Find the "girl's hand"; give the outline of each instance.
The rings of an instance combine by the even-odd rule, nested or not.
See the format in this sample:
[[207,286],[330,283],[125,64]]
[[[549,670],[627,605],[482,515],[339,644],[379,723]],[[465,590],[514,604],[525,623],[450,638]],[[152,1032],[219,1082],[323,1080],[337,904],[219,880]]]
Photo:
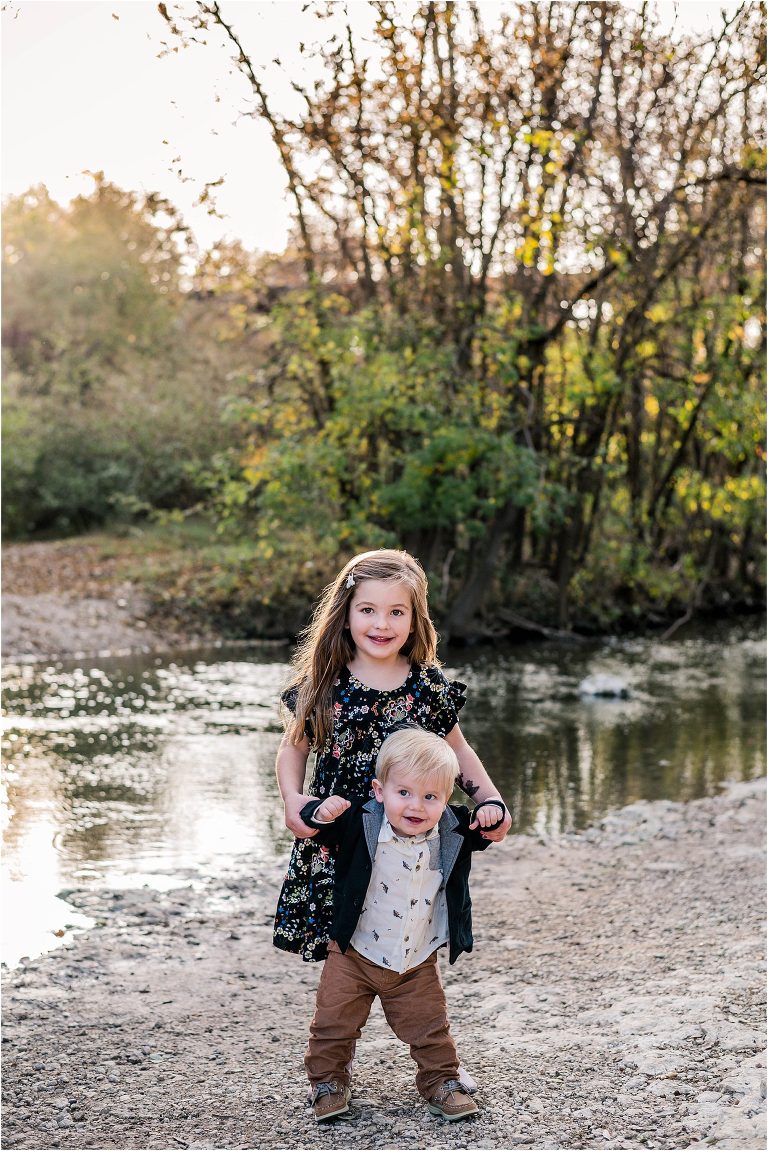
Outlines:
[[[502,799],[478,756],[467,742],[458,721],[445,737],[445,741],[455,752],[460,765],[459,786],[478,803],[490,799]],[[488,824],[492,825],[500,816],[500,809],[489,808],[482,810],[490,811],[490,818],[483,820],[482,813],[478,813],[478,818],[470,822],[470,829],[480,828],[481,835],[486,839],[495,842],[502,841],[512,825],[511,815],[507,812],[502,823],[493,831],[483,831],[482,828]]]
[[300,817],[300,812],[309,801],[318,797],[297,793],[286,797],[284,801],[285,815],[285,825],[297,838],[301,839],[314,837],[317,833],[317,829],[304,824]]
[[[469,826],[472,830],[479,828],[483,838],[493,842],[501,842],[511,827],[512,819],[509,810],[505,807],[503,820],[497,827],[493,826],[498,822],[502,809],[494,804],[488,803],[488,806],[482,806],[475,814]],[[489,831],[483,830],[487,828],[494,828]]]
[[314,818],[317,822],[330,823],[334,821],[348,809],[351,805],[349,801],[339,796],[333,795],[326,799],[314,813]]

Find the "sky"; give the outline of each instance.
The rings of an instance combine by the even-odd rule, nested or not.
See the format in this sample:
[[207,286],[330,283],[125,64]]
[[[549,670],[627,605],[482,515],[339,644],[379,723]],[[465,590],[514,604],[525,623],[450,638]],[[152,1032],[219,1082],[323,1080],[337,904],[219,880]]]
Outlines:
[[[208,247],[226,237],[238,238],[247,248],[278,252],[284,248],[290,223],[290,207],[280,166],[266,124],[245,114],[250,92],[243,78],[225,68],[223,52],[194,47],[159,58],[164,41],[173,42],[152,0],[5,0],[2,13],[2,125],[0,183],[3,197],[19,194],[42,182],[56,200],[63,203],[93,188],[86,172],[99,171],[123,189],[161,193],[177,206],[203,246]],[[297,43],[306,28],[303,0],[222,0],[222,8],[255,61],[269,62],[275,56],[298,67]],[[717,22],[722,3],[706,0],[683,0],[658,4],[663,17],[698,30]],[[206,182],[226,178],[215,201],[225,220],[216,220],[195,204]],[[351,11],[361,20],[368,5],[352,0]]]
[[[238,237],[247,247],[276,252],[284,249],[289,221],[284,179],[266,125],[243,115],[250,93],[243,78],[227,77],[223,53],[191,48],[158,60],[163,40],[172,42],[154,2],[94,0],[21,0],[2,11],[2,195],[18,194],[38,183],[45,183],[54,198],[64,203],[94,186],[84,172],[103,170],[107,178],[125,189],[161,192],[180,208],[202,244],[214,243],[223,233]],[[302,4],[226,2],[244,33],[244,43],[273,56],[283,50]],[[221,223],[193,206],[206,181],[227,178],[216,200],[228,219]]]

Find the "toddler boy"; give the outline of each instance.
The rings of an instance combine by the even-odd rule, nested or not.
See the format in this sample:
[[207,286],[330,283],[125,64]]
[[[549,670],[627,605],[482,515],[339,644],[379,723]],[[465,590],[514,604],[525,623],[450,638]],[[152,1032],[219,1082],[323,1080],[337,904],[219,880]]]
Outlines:
[[375,997],[379,996],[387,1021],[399,1039],[407,1043],[418,1068],[415,1085],[433,1113],[455,1121],[477,1112],[477,1105],[459,1080],[459,1059],[449,1028],[445,996],[437,964],[437,949],[447,944],[450,963],[473,946],[468,880],[472,852],[490,846],[480,833],[497,825],[506,813],[501,801],[488,801],[471,812],[465,806],[448,804],[460,766],[452,749],[442,738],[417,727],[398,729],[384,741],[377,760],[372,799],[347,800],[335,795],[323,801],[313,800],[302,809],[301,819],[318,829],[317,842],[336,849],[332,939],[319,984],[305,1059],[316,1120],[327,1120],[348,1111],[351,1094],[348,1066]]

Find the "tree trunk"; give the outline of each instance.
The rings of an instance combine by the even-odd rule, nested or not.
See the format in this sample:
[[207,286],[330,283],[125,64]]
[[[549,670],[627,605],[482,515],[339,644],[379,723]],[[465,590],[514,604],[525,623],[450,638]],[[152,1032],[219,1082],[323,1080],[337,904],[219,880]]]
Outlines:
[[467,639],[472,637],[472,625],[480,611],[496,573],[500,555],[509,534],[523,514],[522,509],[509,502],[487,529],[484,539],[474,548],[474,559],[464,583],[452,602],[441,630],[444,639]]

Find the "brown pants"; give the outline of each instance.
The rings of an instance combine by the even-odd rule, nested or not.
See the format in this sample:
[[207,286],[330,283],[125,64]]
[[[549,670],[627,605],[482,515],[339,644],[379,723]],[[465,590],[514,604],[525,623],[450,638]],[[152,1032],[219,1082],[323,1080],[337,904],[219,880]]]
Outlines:
[[348,1065],[376,995],[380,998],[386,1019],[396,1036],[410,1046],[410,1052],[418,1067],[416,1086],[422,1096],[429,1099],[445,1080],[458,1078],[458,1053],[449,1031],[445,996],[438,969],[436,951],[421,964],[401,974],[375,965],[350,947],[342,954],[336,943],[331,942],[317,991],[315,1012],[310,1028],[310,1036],[305,1056],[305,1068],[312,1086],[334,1080],[346,1086],[350,1081]]

